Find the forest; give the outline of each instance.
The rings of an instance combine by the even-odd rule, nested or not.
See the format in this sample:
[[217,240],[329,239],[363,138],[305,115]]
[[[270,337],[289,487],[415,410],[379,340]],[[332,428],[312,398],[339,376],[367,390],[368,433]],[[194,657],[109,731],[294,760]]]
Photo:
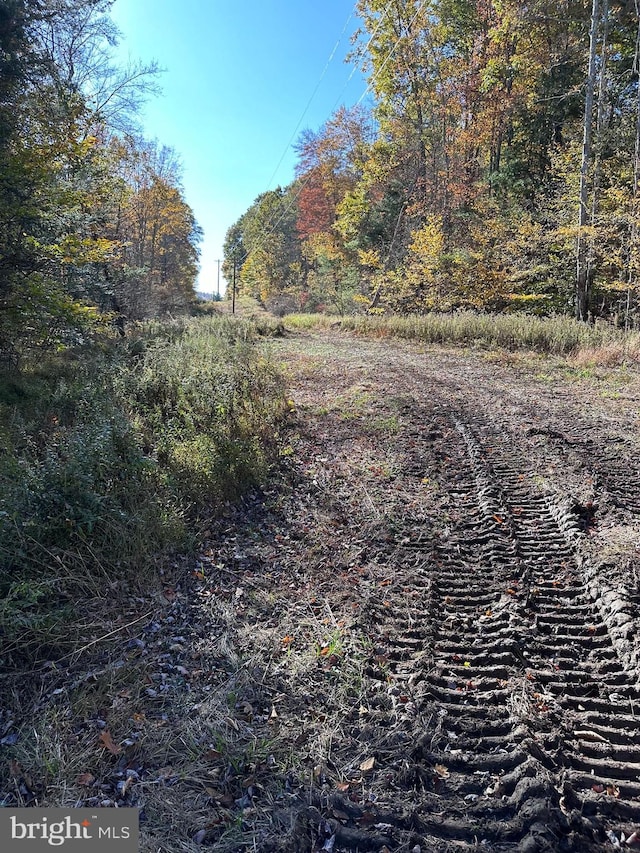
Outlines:
[[183,193],[179,156],[159,141],[145,139],[140,128],[140,106],[158,91],[159,67],[116,59],[120,34],[111,17],[112,0],[6,0],[0,4],[0,601],[0,667],[20,666],[41,655],[54,656],[80,631],[78,603],[103,598],[102,583],[139,582],[173,550],[188,549],[205,523],[201,517],[265,475],[276,417],[284,408],[278,379],[264,359],[259,363],[251,345],[252,330],[210,317],[194,317],[201,231]]
[[0,9],[0,352],[6,364],[89,339],[99,324],[114,323],[122,330],[125,321],[152,317],[183,309],[194,297],[200,231],[181,189],[180,164],[175,152],[141,136],[136,112],[143,101],[157,90],[158,67],[132,62],[123,67],[113,57],[120,36],[108,13],[112,3],[105,0],[5,0]]
[[158,91],[159,67],[117,60],[120,35],[110,15],[114,0],[0,0],[0,814],[0,840],[16,810],[29,808],[47,830],[41,808],[87,809],[91,821],[117,808],[139,821],[139,853],[362,853],[460,853],[599,853],[640,847],[640,429],[640,219],[640,0],[356,0],[360,25],[349,60],[368,78],[370,99],[339,110],[297,140],[297,167],[292,184],[261,194],[227,233],[223,270],[233,299],[205,304],[194,297],[202,232],[185,198],[178,155],[140,129],[141,104]]
[[297,174],[291,184],[261,194],[226,234],[225,271],[228,282],[235,276],[238,288],[279,311],[322,310],[346,314],[362,311],[401,314],[462,309],[574,315],[579,321],[606,318],[627,329],[638,322],[638,206],[640,94],[638,83],[639,14],[637,0],[531,0],[358,0],[361,25],[350,58],[365,71],[374,107],[341,107],[318,129],[305,131],[297,141]]

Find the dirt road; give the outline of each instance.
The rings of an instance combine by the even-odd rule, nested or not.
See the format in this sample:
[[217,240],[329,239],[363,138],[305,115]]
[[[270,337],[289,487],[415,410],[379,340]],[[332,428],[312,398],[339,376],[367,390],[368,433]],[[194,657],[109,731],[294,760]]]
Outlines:
[[[640,846],[640,742],[638,546],[640,542],[640,381],[636,373],[601,374],[523,359],[436,350],[329,335],[291,336],[276,344],[276,358],[286,366],[293,407],[288,438],[286,486],[275,487],[239,527],[235,519],[207,559],[233,573],[214,592],[233,612],[235,650],[246,674],[235,700],[236,715],[263,749],[252,765],[228,782],[242,820],[240,838],[257,850],[314,851],[602,850]],[[204,842],[224,845],[225,831],[210,830]]]

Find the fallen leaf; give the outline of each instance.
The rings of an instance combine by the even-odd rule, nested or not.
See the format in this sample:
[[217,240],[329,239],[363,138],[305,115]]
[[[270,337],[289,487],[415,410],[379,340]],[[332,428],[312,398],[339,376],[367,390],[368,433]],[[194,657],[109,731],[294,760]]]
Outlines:
[[212,787],[206,786],[205,789],[206,792],[209,797],[216,802],[220,802],[225,795],[219,790]]
[[236,706],[238,715],[248,720],[252,719],[254,715],[254,710],[252,705],[247,701],[243,701]]
[[336,787],[339,791],[344,793],[348,791],[351,785],[347,782],[340,782],[342,783],[337,783]]
[[76,784],[86,787],[90,787],[96,781],[95,778],[92,774],[87,772],[79,775],[76,780]]
[[359,765],[359,769],[363,772],[369,772],[374,768],[375,764],[375,757],[370,757],[364,761]]
[[122,751],[121,747],[116,744],[113,740],[109,730],[106,729],[100,733],[99,740],[106,749],[114,755],[119,755]]
[[19,739],[19,735],[16,731],[3,737],[0,741],[0,745],[6,746],[10,746],[16,744]]
[[446,766],[439,764],[434,765],[434,769],[439,776],[446,779],[450,776],[450,774]]
[[172,766],[167,766],[162,768],[157,771],[157,781],[166,780],[171,777],[174,773]]
[[349,820],[349,815],[345,812],[337,808],[333,808],[331,812],[332,816],[336,819],[345,822]]
[[117,784],[117,789],[118,793],[121,797],[125,796],[129,788],[133,785],[134,779],[131,775],[125,780],[119,781]]

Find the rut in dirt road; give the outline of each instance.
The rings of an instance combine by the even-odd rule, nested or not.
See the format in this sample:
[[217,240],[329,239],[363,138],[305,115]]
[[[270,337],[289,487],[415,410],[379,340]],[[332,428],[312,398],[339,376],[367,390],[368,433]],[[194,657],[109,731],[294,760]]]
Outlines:
[[[432,756],[446,765],[448,754],[457,756],[448,768],[476,776],[477,787],[464,797],[469,803],[464,822],[450,821],[429,829],[463,841],[472,834],[498,845],[515,842],[520,850],[585,849],[585,845],[631,836],[640,813],[636,799],[640,793],[640,756],[633,717],[638,694],[635,677],[622,668],[606,623],[588,592],[574,544],[581,531],[583,520],[532,489],[532,476],[514,447],[477,419],[455,419],[455,427],[468,457],[455,459],[460,471],[458,485],[449,492],[460,514],[455,536],[442,543],[438,584],[445,618],[436,646],[440,674],[432,687],[441,710],[443,736]],[[492,807],[485,795],[502,800],[502,808]],[[493,706],[497,709],[489,717],[485,711]]]
[[[637,581],[627,562],[636,542],[639,475],[629,417],[616,421],[605,406],[583,405],[588,398],[570,389],[560,402],[548,387],[465,356],[328,337],[305,342],[305,354],[291,353],[298,373],[293,392],[300,413],[294,428],[295,466],[286,518],[275,545],[248,539],[243,549],[271,575],[245,575],[243,583],[256,590],[275,636],[286,638],[262,664],[270,687],[261,703],[277,703],[278,730],[295,745],[301,770],[293,774],[271,824],[280,840],[265,840],[262,853],[357,853],[367,851],[407,853],[592,851],[634,847],[640,830],[639,633]],[[305,637],[323,636],[325,622],[338,637],[334,652],[321,638],[315,662],[305,655]],[[266,636],[250,630],[245,640],[252,660],[260,662]],[[284,584],[276,593],[270,576]]]
[[[586,526],[583,517],[554,503],[535,488],[535,475],[508,442],[477,418],[444,411],[432,426],[432,437],[439,434],[449,478],[447,497],[450,526],[441,533],[429,561],[414,525],[393,557],[405,585],[412,585],[413,611],[386,601],[369,611],[386,643],[385,681],[392,683],[391,701],[405,705],[396,736],[398,747],[408,752],[401,723],[417,732],[421,720],[425,733],[413,743],[403,769],[394,766],[391,740],[387,765],[395,771],[395,785],[419,791],[410,810],[394,810],[392,797],[377,817],[389,838],[355,838],[356,849],[397,840],[404,849],[419,846],[421,850],[475,849],[478,844],[494,850],[542,851],[599,849],[603,842],[632,837],[640,815],[640,737],[635,734],[636,680],[619,659],[610,632],[617,624],[607,624],[590,595],[575,545]],[[421,437],[417,431],[412,441],[414,460]],[[422,469],[418,453],[416,474]]]
[[[377,758],[389,774],[389,792],[372,810],[376,829],[362,832],[361,818],[353,817],[358,833],[336,827],[338,845],[346,850],[382,848],[429,851],[477,849],[533,851],[594,850],[632,838],[640,820],[640,735],[636,735],[637,687],[637,653],[631,651],[626,632],[637,601],[622,605],[614,593],[602,596],[603,585],[581,556],[580,544],[593,520],[593,509],[555,500],[539,487],[537,469],[525,458],[521,441],[466,406],[437,397],[426,406],[410,405],[403,443],[406,451],[402,477],[416,479],[439,457],[440,507],[447,519],[430,531],[408,513],[390,554],[405,600],[371,601],[362,615],[363,624],[377,624],[375,653],[384,666],[370,669],[369,676],[387,688],[378,700],[381,715],[393,711],[395,721]],[[600,480],[607,465],[607,487],[633,513],[637,503],[632,473],[599,458]],[[583,450],[590,433],[564,428],[562,442]]]

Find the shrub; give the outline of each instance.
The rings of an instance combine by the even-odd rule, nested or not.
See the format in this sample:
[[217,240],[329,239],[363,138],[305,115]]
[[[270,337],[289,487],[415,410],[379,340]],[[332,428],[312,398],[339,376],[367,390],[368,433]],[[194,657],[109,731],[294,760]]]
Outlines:
[[250,323],[208,318],[167,325],[151,324],[139,330],[134,339],[59,358],[25,372],[0,376],[0,592],[5,600],[0,612],[0,630],[8,650],[5,663],[20,653],[33,657],[53,654],[74,640],[68,626],[67,609],[90,597],[99,597],[116,582],[125,582],[129,589],[148,583],[148,574],[165,552],[189,544],[190,533],[226,501],[263,480],[272,458],[278,421],[285,409],[284,394],[276,372],[252,343],[257,334]]

